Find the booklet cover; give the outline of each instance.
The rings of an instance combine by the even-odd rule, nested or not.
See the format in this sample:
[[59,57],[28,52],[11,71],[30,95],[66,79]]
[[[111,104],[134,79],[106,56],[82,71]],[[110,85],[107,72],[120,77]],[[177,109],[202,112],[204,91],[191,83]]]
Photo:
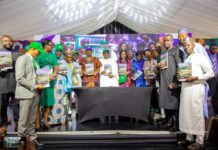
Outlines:
[[80,65],[75,65],[74,67],[76,75],[77,74],[82,74],[82,66]]
[[12,57],[11,52],[7,51],[0,51],[0,65],[3,65],[4,67],[4,68],[0,70],[4,71],[3,70],[13,69],[12,62]]
[[67,72],[67,68],[65,63],[63,62],[65,61],[58,61],[59,65],[58,70],[59,73],[66,72]]
[[134,80],[135,80],[143,74],[143,72],[139,70],[136,71],[138,72],[135,72],[131,78]]
[[86,74],[89,75],[94,75],[94,64],[92,63],[88,64],[85,65],[86,69]]
[[186,81],[186,79],[192,75],[192,68],[190,63],[179,63],[177,70],[178,70],[179,77],[179,81]]
[[160,56],[160,63],[162,63],[163,62],[165,66],[163,69],[168,68],[168,52],[164,52],[166,53],[162,53]]
[[43,84],[45,88],[46,87],[50,87],[49,78],[49,77],[51,74],[51,69],[49,67],[46,67],[36,70],[36,84]]
[[104,64],[104,70],[106,74],[107,75],[112,74],[112,68],[111,64]]
[[126,71],[127,65],[125,64],[119,64],[118,66],[118,70],[119,74],[124,74]]
[[150,79],[152,79],[156,77],[155,70],[154,72],[154,67],[152,66],[147,66],[144,71],[145,76],[144,74],[145,78]]

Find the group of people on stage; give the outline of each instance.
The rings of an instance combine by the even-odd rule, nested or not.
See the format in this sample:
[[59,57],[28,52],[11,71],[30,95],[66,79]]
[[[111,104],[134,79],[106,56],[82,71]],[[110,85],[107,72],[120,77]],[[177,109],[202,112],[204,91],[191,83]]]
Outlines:
[[[217,95],[217,76],[218,72],[217,51],[217,45],[211,44],[209,55],[200,43],[195,43],[192,38],[188,37],[188,32],[186,28],[181,28],[178,33],[179,45],[176,47],[173,46],[173,35],[167,34],[164,38],[163,43],[159,42],[149,45],[149,49],[142,51],[134,52],[130,50],[128,51],[124,48],[120,49],[118,61],[110,58],[110,50],[106,49],[103,50],[103,58],[99,59],[92,56],[92,47],[88,46],[84,48],[86,56],[82,58],[78,58],[78,52],[70,49],[65,50],[61,44],[56,45],[50,40],[46,39],[41,42],[32,42],[25,48],[26,53],[22,55],[19,52],[13,51],[13,38],[7,35],[2,36],[1,40],[3,47],[0,51],[10,51],[13,59],[13,69],[4,69],[4,66],[0,65],[0,123],[1,127],[7,126],[10,122],[7,116],[7,108],[9,100],[15,98],[14,105],[14,119],[18,126],[18,136],[21,137],[20,144],[20,149],[24,149],[27,144],[34,150],[35,145],[41,145],[37,140],[36,130],[40,128],[41,123],[39,107],[43,107],[43,129],[49,129],[48,116],[55,102],[54,89],[57,77],[61,75],[65,77],[63,84],[64,91],[70,95],[75,87],[108,87],[112,86],[119,87],[143,87],[152,86],[159,89],[158,106],[160,110],[161,118],[157,120],[158,124],[171,131],[180,130],[187,134],[186,140],[177,141],[179,145],[184,145],[189,146],[188,149],[198,149],[203,148],[205,131],[204,112],[204,105],[207,94],[205,86],[206,80],[210,88],[212,100],[218,100]],[[44,67],[49,67],[51,71],[49,78],[49,82],[50,86],[45,88],[43,84],[36,84],[36,71]],[[191,75],[183,82],[179,81],[178,67],[180,63],[188,63],[192,65]],[[194,143],[194,135],[196,135],[196,140]],[[55,53],[52,52],[55,47]]]
[[[211,45],[209,55],[201,44],[195,42],[192,38],[188,37],[188,32],[186,28],[181,28],[178,33],[179,44],[177,47],[173,47],[173,36],[169,34],[165,36],[163,42],[164,50],[161,50],[160,57],[168,53],[168,65],[166,69],[165,62],[158,62],[157,66],[159,74],[159,81],[160,85],[159,92],[159,107],[161,110],[161,117],[158,121],[165,129],[169,129],[171,131],[177,131],[178,129],[186,134],[186,140],[178,140],[178,145],[187,146],[187,149],[202,149],[204,144],[205,126],[205,117],[208,118],[208,108],[207,106],[208,98],[210,95],[213,101],[217,101],[218,99],[214,93],[217,92],[217,79],[216,77],[218,72],[216,70],[218,62],[217,61],[217,47],[212,47],[215,45]],[[180,75],[178,69],[181,63],[192,66],[191,67],[190,75],[185,78],[185,80],[180,80]],[[216,86],[209,86],[211,92],[208,92],[207,84],[212,78]]]

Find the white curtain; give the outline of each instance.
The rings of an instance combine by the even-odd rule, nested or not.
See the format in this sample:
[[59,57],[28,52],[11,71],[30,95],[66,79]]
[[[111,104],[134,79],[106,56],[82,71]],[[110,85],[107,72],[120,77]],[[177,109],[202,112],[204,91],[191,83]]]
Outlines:
[[[65,2],[74,1],[73,6],[68,8],[74,7],[78,13],[77,18],[74,13],[72,19],[65,19],[68,11],[69,13],[73,10],[65,10],[61,18],[59,17],[60,11],[56,15],[54,10],[58,8],[58,0],[0,0],[0,34],[10,34],[16,39],[33,39],[33,36],[37,34],[87,34],[96,30],[115,20],[140,33],[176,33],[180,27],[187,27],[189,31],[193,33],[193,37],[198,38],[214,38],[218,37],[218,14],[217,12],[218,0],[206,0],[202,1],[198,0],[59,0]],[[87,13],[82,15],[80,15],[81,10]],[[50,5],[53,4],[55,5],[51,10]],[[89,8],[88,13],[85,11]],[[80,2],[84,2],[83,6]]]

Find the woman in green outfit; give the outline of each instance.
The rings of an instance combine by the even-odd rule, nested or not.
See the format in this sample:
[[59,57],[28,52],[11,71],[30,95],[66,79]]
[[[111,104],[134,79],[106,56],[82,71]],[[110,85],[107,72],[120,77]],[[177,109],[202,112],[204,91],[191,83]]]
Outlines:
[[[44,111],[43,115],[44,117],[44,121],[43,128],[45,129],[49,129],[50,127],[48,123],[48,116],[50,111],[55,103],[54,91],[55,81],[58,71],[58,63],[57,59],[55,55],[51,53],[53,48],[53,42],[50,40],[47,39],[42,42],[43,50],[44,48],[45,53],[40,54],[37,58],[37,61],[41,69],[42,68],[48,66],[52,71],[51,70],[52,74],[50,76],[50,87],[44,88],[42,91],[41,97],[40,100],[40,106],[42,106],[44,107]],[[36,129],[39,129],[40,127],[40,112],[38,108],[38,111],[36,125]]]

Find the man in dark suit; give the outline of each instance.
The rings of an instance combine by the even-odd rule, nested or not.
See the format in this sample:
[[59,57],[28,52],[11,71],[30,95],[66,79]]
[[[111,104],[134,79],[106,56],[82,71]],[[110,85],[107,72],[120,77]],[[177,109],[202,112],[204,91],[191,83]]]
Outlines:
[[164,61],[159,61],[157,65],[160,75],[160,93],[159,106],[160,108],[164,108],[166,116],[166,123],[163,127],[166,129],[170,129],[170,131],[176,131],[178,128],[177,109],[178,111],[179,95],[178,82],[176,77],[177,69],[178,64],[182,62],[179,56],[179,52],[177,48],[173,46],[173,37],[171,34],[167,34],[164,38],[164,44],[165,50],[161,52],[160,57],[164,56],[162,55],[167,55],[166,60],[167,58],[167,63],[163,62]]
[[15,62],[17,58],[17,57],[21,55],[18,51],[14,51],[13,47],[14,41],[12,37],[8,35],[5,35],[1,37],[1,41],[3,48],[0,49],[0,52],[4,51],[9,52],[11,52],[13,64],[13,69],[9,69],[5,70],[4,67],[5,66],[0,65],[0,126],[6,126],[9,124],[7,114],[7,107],[10,99],[14,99],[14,95],[16,83],[15,78]]
[[218,54],[218,49],[216,44],[211,44],[209,48],[209,57],[211,61],[212,65],[212,68],[214,72],[214,77],[210,79],[207,80],[207,82],[209,85],[211,98],[213,106],[213,107],[215,114],[218,114],[218,57],[217,52]]

